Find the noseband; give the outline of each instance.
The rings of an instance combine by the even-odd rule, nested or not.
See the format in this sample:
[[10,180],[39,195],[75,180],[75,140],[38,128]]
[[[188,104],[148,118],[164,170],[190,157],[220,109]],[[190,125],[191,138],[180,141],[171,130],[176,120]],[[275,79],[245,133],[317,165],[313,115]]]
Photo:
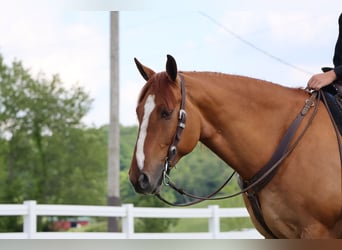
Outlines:
[[165,161],[164,165],[163,178],[163,182],[166,186],[170,184],[170,179],[169,175],[172,168],[172,164],[175,160],[177,152],[177,146],[180,140],[182,132],[186,125],[186,117],[187,115],[185,109],[185,99],[186,95],[185,90],[184,78],[183,76],[179,74],[181,87],[181,100],[180,109],[178,115],[178,122],[176,132],[173,138],[173,140],[169,147],[167,155]]

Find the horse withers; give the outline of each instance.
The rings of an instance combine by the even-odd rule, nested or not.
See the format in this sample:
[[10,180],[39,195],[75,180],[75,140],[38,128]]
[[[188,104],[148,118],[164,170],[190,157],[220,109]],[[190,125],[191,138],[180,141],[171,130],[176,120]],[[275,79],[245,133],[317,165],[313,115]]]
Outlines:
[[[138,70],[147,82],[142,89],[136,110],[139,123],[139,132],[129,173],[130,181],[138,193],[149,194],[158,194],[165,178],[181,157],[191,152],[199,140],[203,143],[237,172],[242,180],[250,180],[267,164],[307,99],[311,93],[302,89],[290,88],[248,77],[210,72],[178,72],[176,62],[172,56],[168,56],[165,72],[156,73],[135,59]],[[342,238],[342,197],[341,168],[339,150],[334,129],[325,107],[318,101],[315,115],[312,124],[308,127],[309,120],[312,116],[313,109],[308,110],[308,115],[303,117],[301,122],[289,143],[297,145],[281,162],[277,171],[269,182],[257,194],[264,225],[255,216],[250,201],[247,197],[248,191],[242,195],[256,229],[267,238]],[[182,113],[186,115],[186,119],[181,119]]]

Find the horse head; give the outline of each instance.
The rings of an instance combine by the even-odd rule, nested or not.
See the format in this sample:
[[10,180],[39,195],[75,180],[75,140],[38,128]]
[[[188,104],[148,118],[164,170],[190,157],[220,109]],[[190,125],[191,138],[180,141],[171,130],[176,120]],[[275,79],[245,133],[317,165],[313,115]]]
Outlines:
[[[129,177],[132,184],[137,192],[145,194],[159,192],[164,177],[178,161],[182,156],[190,152],[195,146],[199,138],[199,125],[196,123],[192,124],[195,119],[191,119],[195,115],[191,113],[190,104],[187,110],[187,122],[185,127],[185,118],[186,114],[184,110],[185,102],[185,95],[182,91],[184,84],[182,77],[178,74],[176,60],[168,54],[165,72],[156,73],[151,69],[145,66],[135,59],[136,65],[140,73],[147,82],[142,89],[138,102],[136,110],[137,116],[139,123],[139,131],[129,172]],[[181,140],[179,141],[181,133]]]

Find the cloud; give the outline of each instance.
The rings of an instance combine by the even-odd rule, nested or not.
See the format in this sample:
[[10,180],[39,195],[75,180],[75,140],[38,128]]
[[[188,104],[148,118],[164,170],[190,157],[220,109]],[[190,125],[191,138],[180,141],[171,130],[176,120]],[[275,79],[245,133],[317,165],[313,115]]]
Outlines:
[[22,61],[25,68],[29,68],[32,75],[36,75],[43,72],[48,78],[55,74],[59,74],[62,81],[68,87],[77,84],[83,87],[91,96],[95,100],[93,109],[88,116],[86,120],[92,123],[99,125],[108,121],[108,114],[101,122],[98,118],[100,109],[97,105],[103,105],[102,101],[109,98],[102,96],[105,91],[109,97],[108,91],[109,87],[109,16],[102,13],[93,12],[68,11],[29,9],[31,10],[26,12],[22,9],[12,12],[1,11],[0,20],[0,53],[4,56],[6,63],[10,63],[15,59]]
[[250,10],[245,10],[241,11],[226,11],[223,16],[219,21],[222,26],[226,27],[226,31],[218,26],[217,28],[218,32],[217,36],[223,35],[227,35],[227,30],[247,40],[256,41],[264,40],[271,41],[274,43],[283,44],[287,46],[307,46],[311,44],[322,44],[331,43],[331,41],[336,39],[338,30],[337,21],[339,13],[334,15],[309,11],[267,10],[260,11]]
[[[337,21],[339,12],[335,11],[341,0],[333,0],[328,4],[322,0],[316,2],[309,0],[297,1],[291,0],[278,2],[269,0],[251,1],[242,0],[240,1],[217,1],[199,2],[191,11],[141,11],[120,13],[120,122],[124,124],[136,124],[135,107],[139,92],[144,82],[134,66],[133,58],[138,57],[144,63],[157,71],[164,70],[166,53],[174,54],[181,70],[206,70],[236,73],[283,83],[302,84],[309,76],[286,66],[246,45],[218,26],[197,13],[197,8],[212,16],[226,27],[258,47],[289,62],[313,72],[318,72],[320,66],[330,63],[337,34]],[[32,8],[32,1],[23,1],[19,6],[16,0],[7,2],[0,10],[0,52],[9,64],[15,57],[23,62],[25,67],[31,68],[34,73],[43,72],[47,75],[58,73],[67,86],[77,83],[85,88],[95,100],[91,111],[85,120],[90,124],[102,125],[108,122],[109,118],[109,12],[67,10],[59,8]]]
[[120,85],[120,117],[121,123],[125,124],[126,125],[133,125],[137,124],[137,122],[136,111],[135,113],[138,98],[143,85],[139,82],[133,80],[129,80],[124,84]]
[[286,12],[284,13],[269,13],[267,17],[269,24],[271,37],[274,42],[283,43],[289,46],[306,47],[304,46],[316,45],[320,46],[324,44],[333,44],[337,36],[337,17],[334,15],[320,14],[309,12]]

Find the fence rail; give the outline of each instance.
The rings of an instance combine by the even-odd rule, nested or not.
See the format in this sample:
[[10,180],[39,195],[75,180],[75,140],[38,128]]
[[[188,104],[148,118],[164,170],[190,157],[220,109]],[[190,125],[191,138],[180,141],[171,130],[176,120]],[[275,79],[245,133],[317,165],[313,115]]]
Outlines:
[[[248,211],[244,208],[221,208],[217,205],[209,206],[206,208],[159,208],[135,207],[131,204],[125,204],[120,207],[104,206],[61,205],[53,205],[37,204],[36,201],[25,201],[23,204],[15,205],[4,204],[0,205],[0,216],[23,216],[23,232],[15,233],[0,233],[0,239],[198,239],[244,239],[263,238],[255,229],[247,229],[242,231],[224,232],[220,232],[220,218],[236,218],[249,217]],[[78,217],[82,216],[97,217],[122,217],[122,232],[113,233],[99,232],[88,233],[84,232],[80,233],[72,232],[37,232],[37,216],[67,216]],[[197,233],[136,233],[134,229],[134,218],[208,218],[208,232]]]

